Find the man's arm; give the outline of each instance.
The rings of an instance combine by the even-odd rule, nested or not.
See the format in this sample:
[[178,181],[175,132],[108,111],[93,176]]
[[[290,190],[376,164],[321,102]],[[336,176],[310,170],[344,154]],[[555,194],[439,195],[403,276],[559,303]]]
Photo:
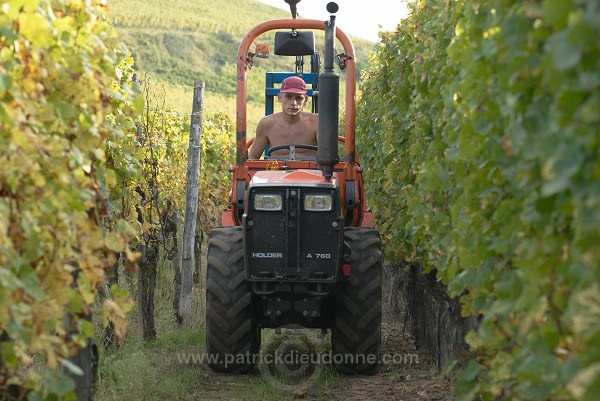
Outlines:
[[261,156],[265,149],[268,144],[268,140],[267,131],[268,122],[264,116],[259,122],[256,129],[256,136],[249,150],[248,155],[248,159],[260,159]]

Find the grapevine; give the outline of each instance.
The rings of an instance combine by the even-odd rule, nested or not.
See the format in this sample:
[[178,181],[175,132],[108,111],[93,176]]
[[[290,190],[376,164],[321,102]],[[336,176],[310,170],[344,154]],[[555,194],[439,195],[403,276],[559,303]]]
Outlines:
[[[115,191],[119,171],[107,162],[111,146],[120,147],[128,138],[128,130],[132,127],[137,95],[127,73],[133,63],[111,26],[101,15],[105,11],[102,2],[80,2],[57,0],[36,1],[3,3],[0,16],[0,128],[0,393],[16,396],[32,390],[63,397],[74,390],[74,382],[56,369],[76,372],[78,368],[68,361],[93,334],[92,324],[82,317],[89,316],[97,290],[104,280],[104,270],[115,263],[114,252],[124,252],[130,264],[135,265],[136,256],[127,245],[137,232],[126,220],[116,218],[110,225],[106,191]],[[132,306],[125,292],[113,291],[115,296],[104,303],[105,321],[112,320],[118,335],[123,336],[126,329],[125,313]],[[30,369],[36,363],[44,364],[48,369]],[[119,156],[123,159],[131,156],[124,149]],[[65,322],[74,322],[74,327],[67,326]]]
[[600,286],[600,192],[600,121],[598,117],[600,74],[599,9],[595,1],[559,1],[531,2],[466,0],[457,2],[417,1],[411,15],[393,32],[385,33],[364,77],[358,115],[358,140],[366,153],[368,191],[378,224],[388,242],[388,255],[424,264],[427,271],[434,270],[451,295],[460,297],[464,314],[482,316],[480,327],[466,338],[475,356],[457,378],[456,389],[459,400],[483,399],[594,400],[600,387],[600,351]]

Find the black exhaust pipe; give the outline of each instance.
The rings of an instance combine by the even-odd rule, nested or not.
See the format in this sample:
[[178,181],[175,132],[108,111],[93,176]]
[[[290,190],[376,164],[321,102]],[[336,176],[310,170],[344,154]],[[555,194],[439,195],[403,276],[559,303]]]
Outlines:
[[325,39],[324,72],[319,75],[318,132],[318,145],[317,162],[324,177],[329,182],[333,174],[334,167],[339,161],[338,151],[339,109],[339,74],[334,72],[334,53],[336,33],[335,22],[335,14],[339,8],[336,3],[331,2],[327,4],[327,11],[331,13],[330,20],[325,22]]

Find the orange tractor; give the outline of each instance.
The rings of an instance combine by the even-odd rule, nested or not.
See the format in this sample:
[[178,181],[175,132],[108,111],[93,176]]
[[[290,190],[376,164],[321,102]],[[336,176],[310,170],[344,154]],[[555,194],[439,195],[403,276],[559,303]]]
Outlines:
[[[296,4],[300,0],[288,0],[293,18],[264,22],[251,29],[240,43],[237,65],[237,164],[231,168],[233,181],[229,207],[223,213],[221,227],[213,229],[208,247],[206,306],[206,339],[209,365],[214,371],[240,373],[252,371],[260,350],[262,328],[318,328],[331,331],[332,361],[338,371],[348,374],[375,374],[380,366],[382,254],[380,235],[373,227],[372,214],[367,210],[362,175],[355,148],[355,114],[356,68],[353,44],[347,35],[335,26],[336,3],[326,5],[331,17],[327,21],[296,19]],[[318,114],[317,157],[297,154],[293,151],[299,147],[316,148],[310,145],[292,144],[274,147],[265,152],[265,160],[247,160],[250,142],[246,137],[246,74],[257,52],[269,52],[260,44],[255,54],[248,51],[260,34],[278,29],[275,35],[275,55],[296,56],[296,71],[287,73],[267,73],[267,113],[272,110],[272,97],[277,91],[276,84],[289,75],[300,75],[313,87],[309,91]],[[333,71],[335,57],[346,72],[345,115],[344,134],[339,134],[339,75]],[[319,73],[320,63],[314,42],[314,30],[325,32],[324,71]],[[311,72],[305,73],[298,68],[304,56],[310,56],[312,63]],[[273,156],[270,152],[283,147],[291,150],[288,156]],[[334,55],[336,37],[343,47],[343,53]],[[343,143],[343,153],[338,151],[338,142]]]

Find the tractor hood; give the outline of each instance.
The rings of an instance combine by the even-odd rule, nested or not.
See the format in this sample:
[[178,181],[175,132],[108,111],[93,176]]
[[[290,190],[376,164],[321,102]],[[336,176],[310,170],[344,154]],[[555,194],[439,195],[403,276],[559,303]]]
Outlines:
[[326,181],[320,170],[307,170],[301,169],[299,170],[277,170],[257,171],[252,178],[250,182],[250,186],[285,186],[289,185],[300,186],[310,186],[321,185],[329,187],[334,187],[338,186],[338,180],[337,173],[334,173],[331,181]]

